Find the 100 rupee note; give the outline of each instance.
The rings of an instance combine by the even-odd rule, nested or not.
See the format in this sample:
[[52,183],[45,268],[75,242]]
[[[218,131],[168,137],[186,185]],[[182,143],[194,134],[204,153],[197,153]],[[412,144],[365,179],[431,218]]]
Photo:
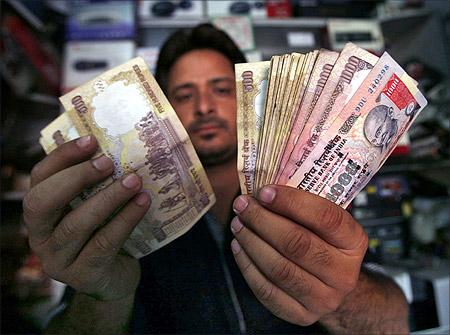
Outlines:
[[135,172],[142,178],[143,191],[148,193],[152,200],[150,208],[124,245],[126,251],[138,258],[157,250],[189,230],[214,204],[215,198],[209,181],[186,132],[171,106],[146,66],[142,58],[136,58],[107,72],[63,96],[60,100],[80,136],[91,134],[95,136],[103,153],[113,160],[114,166],[113,179],[118,179],[127,173]]

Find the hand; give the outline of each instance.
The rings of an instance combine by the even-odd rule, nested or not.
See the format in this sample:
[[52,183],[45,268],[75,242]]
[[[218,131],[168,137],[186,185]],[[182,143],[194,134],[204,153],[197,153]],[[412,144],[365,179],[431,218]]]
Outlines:
[[[115,300],[134,294],[140,277],[140,269],[138,261],[132,257],[119,251],[131,232],[149,208],[150,198],[146,193],[138,193],[142,186],[140,178],[134,174],[130,174],[116,181],[72,210],[68,207],[70,202],[86,188],[97,184],[113,173],[113,162],[104,156],[94,159],[90,159],[96,151],[97,143],[94,137],[88,136],[61,145],[33,168],[31,175],[31,189],[23,200],[24,220],[28,230],[31,249],[41,258],[44,271],[53,278],[69,285],[79,292],[84,293],[100,300]],[[103,224],[122,204],[123,206],[108,223]]]
[[237,263],[244,277],[259,301],[275,315],[289,322],[304,326],[312,324],[324,316],[337,310],[344,298],[356,286],[362,261],[368,245],[368,238],[361,226],[346,211],[329,201],[318,196],[291,187],[271,185],[263,188],[258,195],[257,200],[249,196],[239,196],[234,202],[234,209],[238,216],[233,219],[231,228],[235,236],[231,246]]

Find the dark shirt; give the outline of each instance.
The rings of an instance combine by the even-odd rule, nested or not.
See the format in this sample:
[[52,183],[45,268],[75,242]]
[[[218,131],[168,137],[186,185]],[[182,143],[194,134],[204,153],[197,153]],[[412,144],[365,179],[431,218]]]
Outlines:
[[188,232],[170,244],[141,259],[142,276],[137,292],[131,328],[131,333],[208,333],[212,334],[225,333],[249,333],[284,334],[321,333],[325,332],[317,325],[302,327],[288,323],[276,317],[258,301],[245,281],[236,264],[230,248],[232,236],[228,226],[224,228],[224,235],[221,244],[216,243],[218,239],[209,228],[204,217]]

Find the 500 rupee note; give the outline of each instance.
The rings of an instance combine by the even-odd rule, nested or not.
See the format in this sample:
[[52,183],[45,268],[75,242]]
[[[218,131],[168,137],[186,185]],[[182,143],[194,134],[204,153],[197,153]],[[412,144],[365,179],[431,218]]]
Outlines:
[[150,209],[125,243],[124,249],[137,258],[144,256],[160,248],[189,230],[214,204],[215,198],[209,181],[186,132],[171,106],[146,66],[143,58],[136,58],[103,74],[60,98],[63,105],[80,136],[91,134],[95,136],[103,153],[112,159],[114,163],[113,179],[117,179],[129,172],[135,172],[142,178],[143,190],[149,194],[152,200]]
[[238,152],[237,165],[241,191],[244,194],[253,194],[254,190],[254,186],[256,163],[258,152],[259,137],[264,118],[264,108],[267,90],[268,77],[268,73],[270,66],[270,61],[262,62],[235,64],[237,99],[237,126]]
[[40,143],[44,150],[46,154],[48,154],[55,149],[60,145],[71,140],[78,138],[79,134],[67,113],[63,113],[43,129],[41,133]]

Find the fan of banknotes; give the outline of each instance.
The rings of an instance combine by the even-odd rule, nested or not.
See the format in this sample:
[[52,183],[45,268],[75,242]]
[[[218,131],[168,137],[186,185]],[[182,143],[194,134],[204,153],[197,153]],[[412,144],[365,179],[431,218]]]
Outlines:
[[60,100],[66,111],[41,131],[40,142],[47,154],[64,142],[89,134],[95,135],[100,147],[98,155],[105,154],[114,161],[114,171],[112,177],[100,184],[87,190],[70,204],[74,207],[81,201],[87,199],[125,174],[134,171],[142,178],[143,190],[149,194],[152,200],[150,208],[124,245],[124,249],[136,258],[144,256],[160,248],[185,233],[208,211],[215,202],[215,197],[211,186],[187,133],[142,58],[136,58],[105,73],[61,97]]
[[349,42],[340,53],[323,49],[305,54],[295,53],[272,57],[271,61],[235,64],[238,113],[238,170],[242,194],[254,194],[265,184],[278,184],[292,186],[321,196],[345,208],[363,188],[382,165],[393,150],[400,138],[427,103],[416,84],[386,51],[380,58]]

